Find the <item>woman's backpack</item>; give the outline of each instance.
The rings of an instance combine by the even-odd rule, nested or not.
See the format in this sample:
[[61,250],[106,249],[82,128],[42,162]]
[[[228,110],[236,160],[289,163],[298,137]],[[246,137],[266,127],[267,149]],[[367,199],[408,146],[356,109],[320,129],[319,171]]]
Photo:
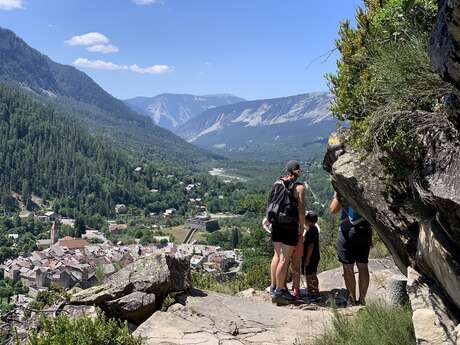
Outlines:
[[283,180],[277,180],[273,186],[269,197],[267,210],[266,215],[267,219],[270,223],[279,224],[284,224],[296,222],[297,220],[296,208],[293,201],[293,194],[292,190],[296,183],[290,183],[287,188]]

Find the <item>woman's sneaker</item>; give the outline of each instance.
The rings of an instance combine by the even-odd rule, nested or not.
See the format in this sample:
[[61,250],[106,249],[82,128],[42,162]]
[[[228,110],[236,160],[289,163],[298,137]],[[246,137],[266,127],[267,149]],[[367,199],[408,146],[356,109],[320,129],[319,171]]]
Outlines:
[[292,294],[296,299],[300,299],[301,298],[300,289],[298,288],[293,288],[292,293]]
[[277,304],[278,305],[285,305],[293,303],[297,300],[296,299],[293,295],[291,295],[287,289],[276,289],[272,297],[272,302]]

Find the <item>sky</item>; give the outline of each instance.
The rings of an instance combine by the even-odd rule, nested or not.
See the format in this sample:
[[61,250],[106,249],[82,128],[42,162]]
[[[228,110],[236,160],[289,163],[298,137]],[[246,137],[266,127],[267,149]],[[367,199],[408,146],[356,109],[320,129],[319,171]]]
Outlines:
[[72,65],[86,73],[111,94],[121,99],[139,96],[154,96],[161,93],[189,93],[198,95],[228,93],[248,99],[274,98],[315,91],[325,91],[329,88],[323,74],[336,71],[337,50],[324,62],[324,56],[335,48],[339,22],[346,19],[353,19],[356,8],[362,4],[362,0],[111,0],[0,0],[0,26],[11,29],[30,45],[57,62]]

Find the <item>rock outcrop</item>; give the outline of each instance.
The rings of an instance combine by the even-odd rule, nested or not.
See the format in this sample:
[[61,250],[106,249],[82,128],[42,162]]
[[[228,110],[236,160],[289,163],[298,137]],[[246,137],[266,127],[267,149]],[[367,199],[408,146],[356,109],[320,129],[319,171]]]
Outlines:
[[[414,312],[414,323],[419,344],[453,344],[458,340],[455,329],[460,315],[460,134],[460,0],[439,0],[439,12],[430,43],[430,54],[434,65],[444,79],[452,84],[456,90],[444,97],[444,107],[440,108],[438,113],[415,112],[408,114],[412,121],[423,147],[411,173],[395,178],[382,163],[385,155],[363,154],[346,147],[345,152],[334,162],[330,151],[325,160],[326,169],[332,174],[332,183],[341,196],[368,220],[390,250],[397,265],[405,275],[420,274],[420,279],[410,278],[408,287]],[[436,339],[426,340],[427,325],[430,321],[443,329],[443,334],[436,332]],[[430,284],[429,298],[422,298],[425,302],[414,302],[414,296],[426,295]],[[443,316],[432,320],[429,315]],[[413,281],[423,281],[425,288],[420,284]],[[393,152],[386,152],[390,157]]]
[[369,221],[390,250],[401,271],[407,276],[408,268],[413,268],[436,287],[433,292],[442,303],[439,308],[449,310],[448,317],[439,321],[444,329],[451,329],[441,322],[457,323],[460,307],[460,247],[458,243],[460,207],[460,201],[455,191],[460,191],[460,178],[459,169],[460,151],[454,155],[445,147],[453,147],[442,140],[431,142],[432,147],[426,157],[421,170],[416,177],[410,175],[404,183],[395,186],[385,173],[386,170],[377,157],[372,155],[365,157],[351,150],[339,157],[332,167],[332,181],[335,188],[343,198]]
[[430,53],[433,64],[436,68],[443,79],[452,83],[458,88],[460,88],[460,56],[459,52],[460,36],[460,0],[438,0],[439,7],[439,11],[436,24],[433,31],[430,43]]
[[[170,307],[167,312],[156,312],[133,333],[145,339],[145,345],[188,345],[192,344],[223,345],[240,345],[244,344],[263,345],[291,345],[298,341],[308,344],[316,337],[323,333],[333,317],[333,310],[324,308],[315,310],[300,310],[276,307],[270,303],[255,302],[248,299],[208,292],[203,292],[195,290],[189,295],[183,295],[178,298],[179,302]],[[351,313],[354,308],[344,310]]]
[[426,279],[410,267],[408,270],[408,281],[407,288],[413,313],[413,321],[416,338],[419,344],[458,344],[458,336],[456,330],[456,324],[453,320],[456,318],[451,315],[449,310],[447,309],[435,287],[430,287],[429,283]]
[[90,305],[97,306],[111,316],[126,320],[135,324],[139,324],[144,321],[153,313],[160,308],[165,297],[171,292],[181,292],[190,288],[191,282],[189,263],[188,259],[180,259],[164,254],[144,257],[124,268],[111,276],[107,282],[98,286],[78,292],[71,297],[71,303],[77,305]]

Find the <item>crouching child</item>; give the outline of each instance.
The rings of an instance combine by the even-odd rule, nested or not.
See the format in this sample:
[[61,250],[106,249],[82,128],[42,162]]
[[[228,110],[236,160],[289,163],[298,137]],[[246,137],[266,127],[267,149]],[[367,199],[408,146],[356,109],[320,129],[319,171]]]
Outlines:
[[304,253],[302,265],[302,270],[306,277],[307,289],[307,299],[311,302],[320,302],[319,283],[317,275],[317,272],[320,259],[319,236],[319,228],[317,224],[318,217],[314,211],[307,211],[305,217],[305,223],[306,231],[304,237]]

